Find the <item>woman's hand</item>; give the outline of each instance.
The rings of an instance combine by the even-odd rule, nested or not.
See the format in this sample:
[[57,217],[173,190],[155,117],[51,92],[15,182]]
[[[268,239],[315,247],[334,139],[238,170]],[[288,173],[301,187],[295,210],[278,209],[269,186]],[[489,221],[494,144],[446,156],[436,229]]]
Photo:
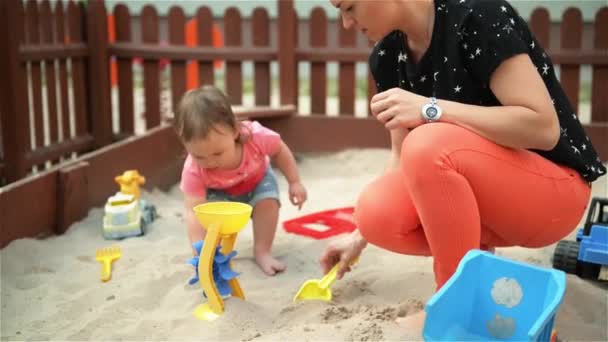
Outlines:
[[372,113],[380,122],[384,123],[386,128],[390,130],[398,128],[406,128],[411,129],[416,127],[425,123],[421,115],[421,108],[428,102],[427,98],[399,88],[393,88],[377,94],[372,98],[370,105]]
[[355,259],[359,256],[367,244],[357,229],[351,234],[339,240],[334,241],[327,246],[320,259],[320,262],[325,275],[331,268],[337,264],[339,264],[337,275],[337,279],[341,279],[345,273],[351,271],[350,266]]

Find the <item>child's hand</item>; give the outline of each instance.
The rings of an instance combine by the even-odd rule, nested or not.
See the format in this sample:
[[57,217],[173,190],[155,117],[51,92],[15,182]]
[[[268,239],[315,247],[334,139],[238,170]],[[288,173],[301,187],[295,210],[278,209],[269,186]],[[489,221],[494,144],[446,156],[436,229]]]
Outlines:
[[292,204],[296,206],[300,209],[307,198],[307,194],[306,190],[302,184],[298,181],[289,184],[289,198]]

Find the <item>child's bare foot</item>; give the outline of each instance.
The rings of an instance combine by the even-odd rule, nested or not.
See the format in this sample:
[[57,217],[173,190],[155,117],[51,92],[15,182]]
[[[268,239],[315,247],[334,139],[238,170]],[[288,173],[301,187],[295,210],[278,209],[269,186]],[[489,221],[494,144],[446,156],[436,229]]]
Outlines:
[[272,276],[278,273],[282,272],[286,269],[286,265],[272,257],[272,255],[266,253],[264,254],[260,254],[256,255],[256,261],[259,266],[267,275]]
[[401,327],[407,329],[408,335],[415,335],[418,337],[422,337],[426,315],[426,312],[423,310],[404,317],[400,317],[396,319],[396,323]]

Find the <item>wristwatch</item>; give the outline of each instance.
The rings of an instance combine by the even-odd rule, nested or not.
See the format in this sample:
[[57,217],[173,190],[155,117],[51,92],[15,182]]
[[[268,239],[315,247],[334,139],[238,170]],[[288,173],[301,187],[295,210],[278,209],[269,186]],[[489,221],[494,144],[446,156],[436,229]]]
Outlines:
[[435,97],[430,97],[430,102],[422,107],[421,114],[423,118],[426,122],[434,122],[439,120],[442,114],[442,110],[440,106],[438,105],[437,100]]

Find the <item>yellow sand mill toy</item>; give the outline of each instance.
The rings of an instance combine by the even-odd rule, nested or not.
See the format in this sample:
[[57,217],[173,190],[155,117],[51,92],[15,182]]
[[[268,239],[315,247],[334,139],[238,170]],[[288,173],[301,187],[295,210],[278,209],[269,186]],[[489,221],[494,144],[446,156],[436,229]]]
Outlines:
[[[206,236],[196,265],[201,285],[209,302],[199,305],[195,310],[194,315],[199,319],[210,321],[215,319],[224,312],[224,302],[218,288],[218,279],[214,279],[214,258],[223,258],[223,262],[230,264],[230,258],[237,253],[233,251],[238,233],[242,230],[250,219],[253,208],[247,204],[236,202],[210,202],[196,206],[193,210],[198,221],[206,230]],[[227,280],[228,290],[232,296],[245,299],[244,294],[237,279],[233,276]],[[218,254],[218,246],[221,246],[221,250]]]

